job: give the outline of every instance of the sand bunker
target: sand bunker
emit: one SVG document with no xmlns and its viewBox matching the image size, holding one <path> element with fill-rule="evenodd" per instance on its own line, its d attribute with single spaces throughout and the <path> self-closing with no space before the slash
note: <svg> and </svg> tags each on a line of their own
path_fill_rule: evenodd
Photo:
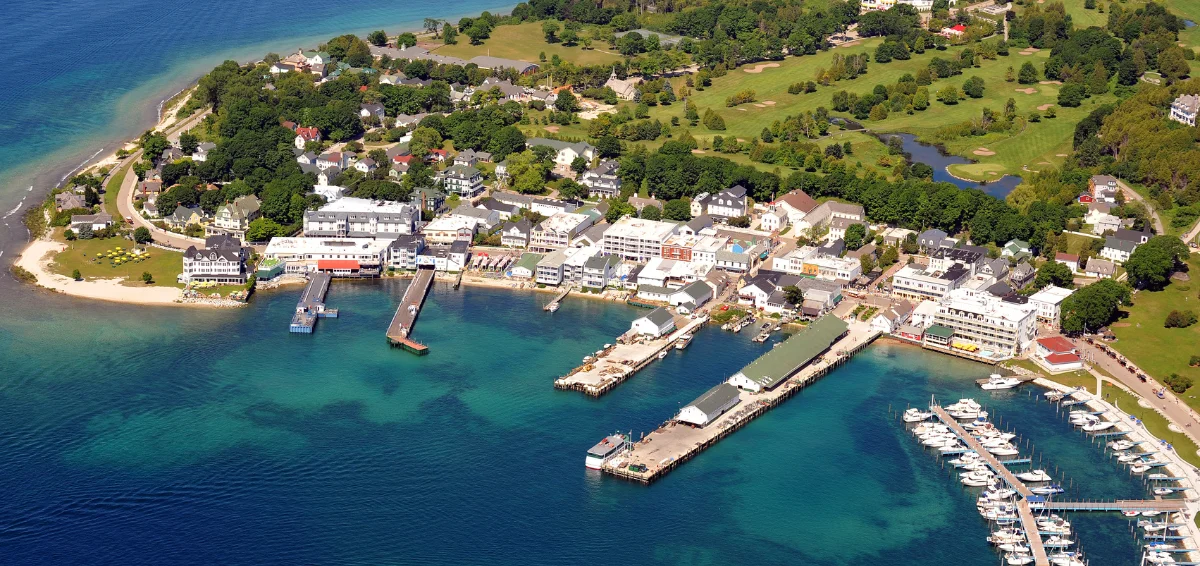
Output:
<svg viewBox="0 0 1200 566">
<path fill-rule="evenodd" d="M 995 152 L 988 149 L 984 147 L 980 147 L 973 151 L 973 154 L 980 156 L 991 156 L 995 155 Z"/>
<path fill-rule="evenodd" d="M 1038 92 L 1037 89 L 1033 88 L 1019 88 L 1015 89 L 1016 92 L 1020 92 L 1029 95 L 1034 94 Z"/>
<path fill-rule="evenodd" d="M 747 111 L 746 108 L 742 107 L 738 107 L 737 110 L 739 111 L 743 111 L 743 112 Z"/>
<path fill-rule="evenodd" d="M 1031 55 L 1035 52 L 1025 50 L 1019 52 L 1019 55 L 1023 55 L 1026 56 Z"/>
<path fill-rule="evenodd" d="M 691 153 L 696 154 L 705 154 L 706 152 L 705 150 L 695 149 L 691 150 Z"/>
<path fill-rule="evenodd" d="M 1056 154 L 1056 157 L 1066 157 L 1069 155 L 1067 154 L 1063 154 L 1059 153 L 1061 154 Z"/>
<path fill-rule="evenodd" d="M 551 133 L 555 133 L 559 132 L 560 128 L 559 126 L 545 126 L 544 130 Z"/>
<path fill-rule="evenodd" d="M 762 104 L 769 106 L 772 106 L 776 104 L 776 102 L 774 101 L 769 100 L 765 100 L 761 102 L 763 103 Z"/>
<path fill-rule="evenodd" d="M 759 64 L 749 68 L 743 68 L 744 72 L 749 73 L 761 73 L 764 69 L 769 68 L 775 68 L 781 66 L 777 63 L 766 63 L 762 64 Z"/>
<path fill-rule="evenodd" d="M 754 106 L 760 108 L 766 108 L 766 105 L 759 103 L 755 103 Z"/>
<path fill-rule="evenodd" d="M 1044 104 L 1037 107 L 1037 110 L 1042 111 L 1044 111 L 1054 106 L 1054 104 Z"/>
<path fill-rule="evenodd" d="M 1048 85 L 1060 85 L 1064 84 L 1060 81 L 1054 80 L 1052 81 L 1040 81 L 1039 84 Z"/>
</svg>

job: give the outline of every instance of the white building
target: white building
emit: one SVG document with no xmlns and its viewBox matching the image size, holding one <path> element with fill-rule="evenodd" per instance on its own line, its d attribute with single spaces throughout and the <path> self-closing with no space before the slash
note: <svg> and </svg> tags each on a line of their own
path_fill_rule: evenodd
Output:
<svg viewBox="0 0 1200 566">
<path fill-rule="evenodd" d="M 321 261 L 331 261 L 350 260 L 356 262 L 360 271 L 378 271 L 387 259 L 389 246 L 395 238 L 347 238 L 325 237 L 275 237 L 269 242 L 263 254 L 263 258 L 280 260 L 286 264 L 285 271 L 291 273 L 316 271 L 321 269 Z"/>
<path fill-rule="evenodd" d="M 582 286 L 591 289 L 603 289 L 616 280 L 618 271 L 621 261 L 619 257 L 611 255 L 596 255 L 587 259 L 584 264 L 583 271 Z"/>
<path fill-rule="evenodd" d="M 595 148 L 586 142 L 573 143 L 543 138 L 531 138 L 526 141 L 526 147 L 530 149 L 539 146 L 546 146 L 555 150 L 554 162 L 558 170 L 569 169 L 575 158 L 582 157 L 590 163 L 595 157 Z"/>
<path fill-rule="evenodd" d="M 702 427 L 712 422 L 733 407 L 737 405 L 740 400 L 740 390 L 725 381 L 706 392 L 683 408 L 676 417 L 677 421 L 697 426 Z"/>
<path fill-rule="evenodd" d="M 627 217 L 623 217 L 605 231 L 602 244 L 604 254 L 614 254 L 631 261 L 645 262 L 662 255 L 663 245 L 669 237 L 677 231 L 679 226 L 673 223 Z"/>
<path fill-rule="evenodd" d="M 671 313 L 664 308 L 659 307 L 644 316 L 637 319 L 632 322 L 630 332 L 636 335 L 647 335 L 656 338 L 665 335 L 675 328 L 674 317 Z"/>
<path fill-rule="evenodd" d="M 1057 326 L 1060 321 L 1061 306 L 1064 300 L 1074 292 L 1073 290 L 1057 287 L 1053 285 L 1049 285 L 1028 298 L 1028 304 L 1036 309 L 1037 317 L 1042 321 L 1051 323 Z"/>
<path fill-rule="evenodd" d="M 601 162 L 598 166 L 583 173 L 579 182 L 588 189 L 588 196 L 594 198 L 614 198 L 620 194 L 621 182 L 618 175 L 619 163 L 615 160 L 607 160 Z"/>
<path fill-rule="evenodd" d="M 1184 94 L 1179 96 L 1172 102 L 1169 117 L 1172 120 L 1191 126 L 1195 126 L 1198 112 L 1200 112 L 1200 95 L 1188 95 Z"/>
<path fill-rule="evenodd" d="M 424 226 L 422 232 L 430 244 L 449 244 L 459 240 L 472 240 L 478 224 L 476 219 L 462 216 L 450 215 L 436 218 Z"/>
<path fill-rule="evenodd" d="M 893 295 L 916 301 L 930 299 L 935 300 L 943 298 L 953 290 L 957 288 L 971 276 L 970 270 L 958 264 L 945 271 L 938 271 L 916 264 L 908 264 L 895 273 L 892 281 Z"/>
<path fill-rule="evenodd" d="M 767 211 L 763 213 L 760 219 L 760 228 L 765 231 L 769 231 L 773 232 L 782 230 L 789 225 L 789 215 L 780 207 L 770 207 Z"/>
<path fill-rule="evenodd" d="M 542 221 L 530 231 L 529 248 L 535 251 L 549 251 L 569 247 L 573 239 L 592 224 L 592 217 L 584 214 L 565 212 L 559 212 Z"/>
<path fill-rule="evenodd" d="M 466 198 L 473 198 L 482 193 L 484 189 L 482 173 L 476 168 L 463 165 L 453 165 L 438 174 L 437 178 L 443 183 L 444 190 L 449 194 L 456 194 Z"/>
<path fill-rule="evenodd" d="M 724 219 L 747 215 L 747 205 L 746 188 L 740 184 L 713 195 L 702 193 L 693 198 L 691 202 L 691 212 L 693 217 L 707 214 L 716 219 Z"/>
<path fill-rule="evenodd" d="M 1036 337 L 1037 329 L 1036 309 L 1030 305 L 1006 302 L 986 292 L 957 289 L 940 301 L 934 319 L 935 324 L 952 329 L 954 334 L 952 341 L 966 341 L 1001 355 L 1013 356 L 1022 353 Z"/>
<path fill-rule="evenodd" d="M 812 276 L 815 268 L 815 278 L 833 281 L 852 281 L 861 275 L 861 264 L 860 260 L 848 258 L 838 258 L 830 256 L 819 255 L 805 261 L 804 274 Z"/>
<path fill-rule="evenodd" d="M 226 235 L 206 237 L 204 249 L 198 249 L 194 246 L 189 247 L 183 255 L 182 261 L 183 271 L 178 277 L 179 283 L 200 282 L 209 282 L 227 284 L 246 284 L 247 277 L 245 262 L 248 256 L 248 251 L 237 238 Z"/>
<path fill-rule="evenodd" d="M 411 204 L 398 202 L 346 197 L 332 201 L 318 210 L 305 212 L 303 220 L 303 228 L 305 236 L 326 236 L 360 238 L 384 237 L 392 239 L 400 235 L 412 234 L 414 222 L 417 212 Z"/>
</svg>

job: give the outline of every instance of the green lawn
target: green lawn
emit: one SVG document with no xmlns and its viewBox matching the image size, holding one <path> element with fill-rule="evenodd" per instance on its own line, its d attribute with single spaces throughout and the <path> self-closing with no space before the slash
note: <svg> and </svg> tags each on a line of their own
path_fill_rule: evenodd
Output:
<svg viewBox="0 0 1200 566">
<path fill-rule="evenodd" d="M 115 218 L 121 218 L 118 208 L 117 199 L 120 187 L 133 162 L 129 162 L 119 165 L 112 177 L 103 196 L 103 204 L 104 210 Z"/>
<path fill-rule="evenodd" d="M 836 82 L 827 87 L 819 86 L 815 93 L 792 95 L 786 92 L 792 82 L 811 80 L 818 68 L 828 67 L 836 53 L 873 52 L 880 39 L 870 39 L 857 46 L 777 62 L 779 67 L 765 69 L 760 73 L 746 73 L 747 66 L 731 71 L 725 76 L 714 79 L 711 88 L 693 92 L 692 99 L 701 111 L 712 109 L 724 118 L 727 128 L 725 132 L 713 132 L 700 127 L 692 131 L 695 136 L 731 135 L 745 139 L 757 136 L 774 121 L 822 106 L 830 109 L 832 94 L 842 89 L 864 95 L 878 84 L 893 84 L 905 73 L 915 74 L 934 57 L 948 58 L 958 53 L 959 47 L 940 52 L 931 50 L 910 60 L 869 65 L 867 74 L 856 79 Z M 979 117 L 985 107 L 1001 113 L 1007 100 L 1013 98 L 1021 115 L 1039 111 L 1038 106 L 1057 103 L 1058 85 L 1021 85 L 1004 81 L 1008 66 L 1018 69 L 1027 59 L 1040 69 L 1049 56 L 1049 49 L 1029 55 L 1019 55 L 1019 50 L 1011 50 L 1009 56 L 982 62 L 981 68 L 967 69 L 963 75 L 935 81 L 929 88 L 931 95 L 948 83 L 960 87 L 969 76 L 978 76 L 986 82 L 983 98 L 963 100 L 952 106 L 933 101 L 928 110 L 908 115 L 902 112 L 893 113 L 885 120 L 864 122 L 865 126 L 875 131 L 915 133 L 925 141 L 934 141 L 933 134 L 940 127 Z M 994 178 L 1007 173 L 1016 174 L 1060 164 L 1069 152 L 1074 125 L 1098 104 L 1116 98 L 1112 94 L 1089 99 L 1079 108 L 1056 108 L 1057 117 L 1030 124 L 1020 131 L 988 134 L 980 137 L 957 138 L 944 144 L 950 152 L 980 161 L 977 165 L 958 168 L 953 172 L 962 177 Z M 757 102 L 727 109 L 724 104 L 726 97 L 743 90 L 755 90 Z M 651 108 L 651 116 L 665 120 L 683 113 L 681 105 Z M 973 152 L 981 147 L 994 152 L 995 156 L 980 156 Z M 1033 88 L 1036 93 L 1017 92 L 1017 88 Z M 681 78 L 675 90 L 683 86 Z"/>
<path fill-rule="evenodd" d="M 1196 296 L 1200 288 L 1200 281 L 1173 282 L 1163 291 L 1140 291 L 1133 297 L 1134 305 L 1128 309 L 1128 317 L 1110 327 L 1118 339 L 1112 346 L 1158 380 L 1173 373 L 1187 376 L 1200 383 L 1200 368 L 1188 367 L 1189 360 L 1192 355 L 1200 355 L 1200 324 L 1187 328 L 1164 328 L 1163 323 L 1168 313 L 1173 310 L 1200 310 L 1200 299 Z M 1195 386 L 1180 396 L 1192 407 L 1200 409 L 1200 386 Z M 1200 276 L 1200 260 L 1194 256 L 1188 261 L 1192 277 Z"/>
<path fill-rule="evenodd" d="M 142 272 L 151 272 L 157 286 L 176 287 L 184 287 L 177 283 L 177 277 L 182 271 L 182 253 L 153 248 L 148 248 L 149 258 L 139 261 L 133 261 L 114 266 L 107 259 L 97 262 L 94 258 L 119 246 L 128 252 L 134 244 L 128 240 L 117 238 L 78 240 L 67 242 L 68 248 L 55 256 L 51 269 L 55 273 L 70 277 L 75 269 L 79 270 L 84 278 L 124 279 L 124 284 L 132 286 L 144 286 L 141 278 Z M 56 229 L 55 238 L 62 242 L 62 229 Z"/>
<path fill-rule="evenodd" d="M 560 58 L 582 65 L 606 64 L 619 61 L 623 58 L 617 53 L 609 49 L 607 42 L 594 42 L 591 49 L 584 49 L 579 45 L 567 47 L 559 43 L 547 43 L 541 29 L 541 21 L 516 25 L 505 25 L 496 27 L 481 45 L 470 45 L 469 39 L 463 34 L 459 34 L 457 44 L 441 46 L 433 50 L 434 53 L 466 59 L 482 55 L 521 60 L 539 64 L 539 54 L 544 52 L 548 62 L 556 53 Z M 586 36 L 590 33 L 586 27 L 580 34 Z"/>
</svg>

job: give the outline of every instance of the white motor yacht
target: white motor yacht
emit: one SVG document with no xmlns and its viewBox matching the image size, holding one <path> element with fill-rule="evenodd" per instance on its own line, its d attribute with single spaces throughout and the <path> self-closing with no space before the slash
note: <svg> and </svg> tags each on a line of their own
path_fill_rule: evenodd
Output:
<svg viewBox="0 0 1200 566">
<path fill-rule="evenodd" d="M 1038 469 L 1027 472 L 1017 473 L 1016 477 L 1021 480 L 1027 482 L 1042 482 L 1051 481 L 1051 477 L 1045 470 L 1039 469 Z"/>
<path fill-rule="evenodd" d="M 1065 491 L 1062 487 L 1057 484 L 1051 484 L 1030 488 L 1030 491 L 1038 495 L 1054 495 L 1062 493 Z"/>
<path fill-rule="evenodd" d="M 983 493 L 990 499 L 997 500 L 1007 500 L 1012 498 L 1016 493 L 1014 489 L 1000 487 L 998 488 L 993 487 Z"/>
<path fill-rule="evenodd" d="M 992 374 L 989 378 L 987 382 L 981 384 L 981 388 L 985 390 L 999 390 L 1016 388 L 1022 381 L 1014 377 L 1004 377 L 998 374 Z"/>
<path fill-rule="evenodd" d="M 1057 535 L 1053 535 L 1043 541 L 1043 546 L 1047 548 L 1065 548 L 1070 546 L 1075 542 L 1070 539 L 1062 537 Z"/>
<path fill-rule="evenodd" d="M 947 443 L 937 448 L 941 452 L 945 453 L 952 452 L 959 452 L 966 449 L 966 446 L 959 443 L 957 439 L 953 442 Z"/>
<path fill-rule="evenodd" d="M 1080 557 L 1078 553 L 1072 552 L 1060 552 L 1048 556 L 1052 565 L 1057 566 L 1085 566 L 1085 562 Z"/>
<path fill-rule="evenodd" d="M 1145 562 L 1149 564 L 1163 565 L 1164 564 L 1173 564 L 1176 562 L 1173 556 L 1166 552 L 1159 552 L 1156 551 L 1152 552 L 1148 552 L 1145 557 Z"/>
<path fill-rule="evenodd" d="M 1121 440 L 1112 441 L 1108 443 L 1109 448 L 1118 451 L 1123 451 L 1132 448 L 1135 444 L 1132 440 L 1123 439 Z"/>
<path fill-rule="evenodd" d="M 1145 463 L 1140 462 L 1135 464 L 1130 467 L 1130 471 L 1137 474 L 1144 473 L 1152 468 L 1151 466 Z"/>
<path fill-rule="evenodd" d="M 1157 517 L 1163 513 L 1160 511 L 1154 510 L 1142 511 L 1141 515 L 1145 517 Z"/>
<path fill-rule="evenodd" d="M 1025 553 L 1014 553 L 1010 552 L 1010 553 L 1005 554 L 1006 563 L 1011 566 L 1024 566 L 1034 562 L 1034 558 L 1031 554 Z"/>
<path fill-rule="evenodd" d="M 1013 456 L 1018 454 L 1020 452 L 1012 445 L 1007 443 L 993 448 L 989 447 L 988 450 L 993 456 Z"/>
<path fill-rule="evenodd" d="M 949 460 L 949 463 L 960 468 L 972 463 L 982 461 L 982 457 L 973 451 L 969 451 L 952 460 Z"/>
<path fill-rule="evenodd" d="M 1126 452 L 1122 453 L 1118 453 L 1118 462 L 1125 463 L 1131 463 L 1140 460 L 1142 456 L 1140 453 Z"/>
<path fill-rule="evenodd" d="M 1155 543 L 1146 544 L 1145 547 L 1148 551 L 1155 552 L 1162 552 L 1174 550 L 1176 548 L 1175 545 L 1163 542 L 1153 542 Z"/>
<path fill-rule="evenodd" d="M 1153 489 L 1153 494 L 1157 496 L 1163 496 L 1172 494 L 1176 492 L 1178 488 L 1159 487 Z"/>
<path fill-rule="evenodd" d="M 1110 429 L 1116 426 L 1116 422 L 1106 421 L 1100 421 L 1084 425 L 1082 428 L 1085 432 L 1098 432 Z"/>
<path fill-rule="evenodd" d="M 929 419 L 933 416 L 931 412 L 926 411 L 922 411 L 916 408 L 911 408 L 906 410 L 902 417 L 905 423 L 912 423 L 925 421 Z"/>
<path fill-rule="evenodd" d="M 969 409 L 978 411 L 983 407 L 973 399 L 967 398 L 963 398 L 950 405 L 943 407 L 948 411 L 965 410 Z"/>
</svg>

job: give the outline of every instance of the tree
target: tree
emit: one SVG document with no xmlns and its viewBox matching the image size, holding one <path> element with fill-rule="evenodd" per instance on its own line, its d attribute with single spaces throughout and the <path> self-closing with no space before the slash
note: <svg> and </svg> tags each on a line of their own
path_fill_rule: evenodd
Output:
<svg viewBox="0 0 1200 566">
<path fill-rule="evenodd" d="M 279 223 L 264 217 L 260 217 L 249 223 L 246 233 L 246 239 L 251 242 L 262 242 L 267 241 L 274 237 L 280 237 L 285 235 L 285 230 Z"/>
<path fill-rule="evenodd" d="M 568 90 L 565 89 L 558 93 L 554 104 L 556 110 L 562 112 L 571 112 L 571 113 L 580 111 L 581 107 L 577 98 Z"/>
<path fill-rule="evenodd" d="M 886 247 L 880 257 L 879 265 L 884 268 L 889 267 L 897 262 L 899 258 L 899 251 L 895 245 Z"/>
<path fill-rule="evenodd" d="M 869 119 L 873 121 L 877 121 L 886 119 L 888 115 L 888 111 L 886 105 L 882 103 L 874 105 L 869 114 Z"/>
<path fill-rule="evenodd" d="M 1189 254 L 1187 246 L 1177 237 L 1161 235 L 1152 238 L 1144 244 L 1137 247 L 1124 264 L 1130 280 L 1135 282 L 1138 286 L 1154 289 L 1162 288 L 1168 281 L 1171 274 L 1179 263 L 1185 260 Z"/>
<path fill-rule="evenodd" d="M 972 76 L 964 82 L 963 91 L 966 95 L 972 98 L 981 98 L 984 93 L 985 85 L 984 80 L 977 76 Z"/>
<path fill-rule="evenodd" d="M 457 37 L 458 33 L 456 28 L 448 23 L 444 25 L 442 32 L 443 43 L 446 45 L 453 45 L 457 44 Z"/>
<path fill-rule="evenodd" d="M 573 46 L 577 44 L 578 40 L 578 36 L 576 31 L 568 28 L 564 30 L 561 34 L 561 38 L 562 42 L 565 46 Z"/>
<path fill-rule="evenodd" d="M 959 94 L 956 88 L 952 85 L 947 85 L 937 92 L 937 99 L 947 105 L 953 105 L 958 103 L 959 98 Z"/>
<path fill-rule="evenodd" d="M 541 28 L 547 43 L 554 43 L 558 41 L 557 35 L 561 29 L 558 23 L 551 21 L 543 21 Z"/>
<path fill-rule="evenodd" d="M 78 239 L 85 240 L 89 240 L 95 237 L 94 231 L 91 225 L 85 225 L 81 226 L 78 233 Z"/>
<path fill-rule="evenodd" d="M 1118 307 L 1131 305 L 1131 291 L 1125 284 L 1109 279 L 1105 279 L 1077 290 L 1064 300 L 1060 310 L 1063 332 L 1076 333 L 1088 331 L 1095 331 L 1116 319 Z"/>
<path fill-rule="evenodd" d="M 149 272 L 143 272 L 141 276 L 142 281 L 147 285 L 153 283 L 153 275 Z"/>
<path fill-rule="evenodd" d="M 641 212 L 640 217 L 644 219 L 657 221 L 662 219 L 662 211 L 657 207 L 649 205 L 643 208 Z"/>
<path fill-rule="evenodd" d="M 860 256 L 860 268 L 863 273 L 869 273 L 876 268 L 876 263 L 872 255 L 868 254 L 864 254 Z"/>
<path fill-rule="evenodd" d="M 1172 47 L 1163 51 L 1158 57 L 1158 68 L 1163 77 L 1170 83 L 1174 82 L 1187 76 L 1190 71 L 1190 67 L 1182 49 L 1177 47 Z"/>
<path fill-rule="evenodd" d="M 803 290 L 794 285 L 789 285 L 782 288 L 787 302 L 798 307 L 803 304 L 804 298 Z"/>
<path fill-rule="evenodd" d="M 605 215 L 606 220 L 610 225 L 616 222 L 623 217 L 635 214 L 635 208 L 627 202 L 615 200 L 609 200 L 609 208 Z"/>
<path fill-rule="evenodd" d="M 1195 312 L 1190 310 L 1178 311 L 1180 310 L 1172 310 L 1167 316 L 1164 323 L 1164 328 L 1185 328 L 1194 324 L 1197 322 L 1197 316 Z"/>
<path fill-rule="evenodd" d="M 577 174 L 581 174 L 588 169 L 589 163 L 585 158 L 581 156 L 577 156 L 572 162 L 570 166 L 571 170 Z"/>
<path fill-rule="evenodd" d="M 180 134 L 179 141 L 181 150 L 184 155 L 192 155 L 196 150 L 199 143 L 198 137 L 189 131 Z"/>
<path fill-rule="evenodd" d="M 469 37 L 471 45 L 477 45 L 482 44 L 482 41 L 490 37 L 490 30 L 484 25 L 477 22 L 465 29 L 463 33 Z"/>
<path fill-rule="evenodd" d="M 507 168 L 512 188 L 518 192 L 525 194 L 539 194 L 544 192 L 547 170 L 546 165 L 530 149 L 520 153 L 510 155 L 507 160 L 508 164 Z"/>
<path fill-rule="evenodd" d="M 726 129 L 725 123 L 722 117 L 710 109 L 706 109 L 703 122 L 706 128 L 717 131 L 722 131 Z"/>
<path fill-rule="evenodd" d="M 444 28 L 444 25 L 450 25 L 447 23 L 443 25 L 443 20 L 435 18 L 428 17 L 423 20 L 423 27 L 427 33 L 434 35 L 436 37 L 439 28 Z"/>
<path fill-rule="evenodd" d="M 1035 280 L 1035 288 L 1041 288 L 1051 284 L 1060 287 L 1071 287 L 1073 284 L 1073 274 L 1067 265 L 1052 260 L 1046 262 L 1038 268 Z"/>
<path fill-rule="evenodd" d="M 597 153 L 601 158 L 612 158 L 620 156 L 621 152 L 621 145 L 619 139 L 612 135 L 608 135 L 600 138 L 595 145 Z"/>
<path fill-rule="evenodd" d="M 382 30 L 376 30 L 367 35 L 367 41 L 376 46 L 383 46 L 387 44 L 387 34 Z"/>
<path fill-rule="evenodd" d="M 1087 95 L 1087 90 L 1084 85 L 1076 83 L 1068 83 L 1061 86 L 1058 98 L 1058 105 L 1065 107 L 1078 107 Z"/>
<path fill-rule="evenodd" d="M 862 247 L 866 234 L 866 225 L 859 223 L 848 226 L 845 232 L 844 239 L 847 249 L 852 250 L 856 250 Z"/>
<path fill-rule="evenodd" d="M 728 218 L 727 222 L 730 226 L 740 228 L 748 228 L 751 223 L 750 217 L 746 215 L 741 215 L 743 216 L 739 216 Z"/>
<path fill-rule="evenodd" d="M 79 269 L 74 269 L 72 273 L 72 279 L 76 281 L 81 281 L 82 279 L 82 275 Z"/>
<path fill-rule="evenodd" d="M 64 238 L 69 241 L 73 241 L 77 239 L 77 235 L 73 230 L 69 228 L 64 231 Z"/>
<path fill-rule="evenodd" d="M 1096 60 L 1092 73 L 1089 77 L 1087 90 L 1090 95 L 1100 95 L 1108 92 L 1109 88 L 1109 76 L 1101 60 Z"/>
<path fill-rule="evenodd" d="M 560 199 L 569 200 L 576 200 L 586 195 L 588 191 L 587 187 L 570 179 L 563 179 L 560 184 L 558 191 L 558 195 Z"/>
<path fill-rule="evenodd" d="M 682 221 L 687 221 L 692 220 L 690 203 L 682 198 L 669 200 L 664 206 L 663 215 L 667 220 Z"/>
<path fill-rule="evenodd" d="M 1032 62 L 1027 61 L 1022 64 L 1018 74 L 1018 82 L 1021 84 L 1032 84 L 1038 82 L 1038 73 Z"/>
<path fill-rule="evenodd" d="M 144 244 L 152 240 L 152 236 L 149 230 L 145 226 L 139 227 L 133 231 L 133 238 L 136 243 L 140 244 Z"/>
<path fill-rule="evenodd" d="M 1005 82 L 1014 82 L 1016 79 L 1016 74 L 1014 68 L 1011 66 L 1009 66 L 1006 71 L 1005 76 Z"/>
</svg>

